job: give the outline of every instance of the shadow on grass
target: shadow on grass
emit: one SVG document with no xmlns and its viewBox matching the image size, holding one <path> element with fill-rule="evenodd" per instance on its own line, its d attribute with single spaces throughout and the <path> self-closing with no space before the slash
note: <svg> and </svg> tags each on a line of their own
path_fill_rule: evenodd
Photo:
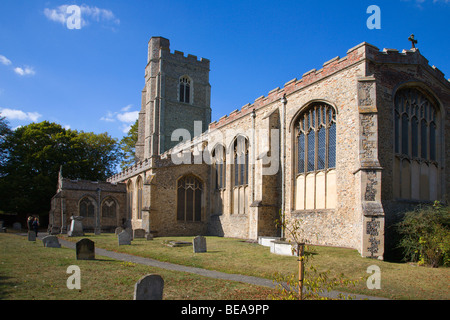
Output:
<svg viewBox="0 0 450 320">
<path fill-rule="evenodd" d="M 14 278 L 6 276 L 0 275 L 0 300 L 2 300 L 8 297 L 10 292 L 9 288 L 13 288 L 20 284 L 19 283 L 19 282 L 11 280 L 14 279 Z"/>
</svg>

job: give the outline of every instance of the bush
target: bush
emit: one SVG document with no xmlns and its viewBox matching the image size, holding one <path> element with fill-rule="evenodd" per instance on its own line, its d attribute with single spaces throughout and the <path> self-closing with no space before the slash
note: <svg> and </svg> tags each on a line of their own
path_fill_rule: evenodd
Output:
<svg viewBox="0 0 450 320">
<path fill-rule="evenodd" d="M 403 220 L 396 226 L 401 236 L 400 246 L 403 250 L 405 261 L 417 262 L 421 265 L 428 265 L 432 267 L 437 267 L 441 265 L 447 266 L 450 265 L 450 207 L 441 205 L 437 200 L 432 206 L 420 207 L 413 211 L 405 213 Z"/>
</svg>

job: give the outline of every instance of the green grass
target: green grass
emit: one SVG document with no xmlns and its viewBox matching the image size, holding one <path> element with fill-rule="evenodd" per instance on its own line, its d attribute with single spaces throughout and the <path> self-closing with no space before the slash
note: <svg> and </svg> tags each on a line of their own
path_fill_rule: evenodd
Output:
<svg viewBox="0 0 450 320">
<path fill-rule="evenodd" d="M 329 270 L 331 275 L 338 276 L 342 274 L 352 280 L 359 280 L 356 286 L 335 288 L 338 290 L 356 294 L 382 297 L 392 299 L 430 299 L 435 300 L 450 299 L 450 269 L 422 267 L 412 264 L 381 261 L 361 257 L 357 251 L 352 249 L 325 247 L 312 247 L 313 255 L 306 267 L 313 265 L 320 271 L 325 271 Z M 165 244 L 171 240 L 192 241 L 193 237 L 163 237 L 148 241 L 144 239 L 134 239 L 131 246 L 118 246 L 117 237 L 113 234 L 103 234 L 98 236 L 86 235 L 95 241 L 97 247 L 178 264 L 202 268 L 224 272 L 248 275 L 273 279 L 276 271 L 286 275 L 298 273 L 298 266 L 297 257 L 283 256 L 271 254 L 269 248 L 238 239 L 215 237 L 207 237 L 207 252 L 194 254 L 192 247 L 170 247 Z M 379 266 L 381 271 L 381 289 L 368 290 L 365 278 L 369 276 L 366 269 L 373 264 Z M 75 242 L 81 238 L 65 238 Z"/>
<path fill-rule="evenodd" d="M 114 260 L 106 257 L 96 256 L 96 261 L 76 260 L 75 251 L 67 248 L 44 248 L 41 241 L 29 242 L 26 237 L 10 234 L 0 234 L 0 299 L 9 300 L 133 300 L 134 285 L 144 275 L 154 273 L 160 274 L 165 281 L 164 294 L 164 300 L 189 300 L 266 299 L 273 290 L 235 282 L 212 279 L 187 273 L 170 271 L 141 265 Z M 76 265 L 80 267 L 81 273 L 81 290 L 68 290 L 66 283 L 69 276 L 66 272 L 69 265 Z"/>
<path fill-rule="evenodd" d="M 188 300 L 205 299 L 223 300 L 230 299 L 266 299 L 275 292 L 269 289 L 234 282 L 211 279 L 191 274 L 120 262 L 104 257 L 99 257 L 94 261 L 76 261 L 74 250 L 63 248 L 44 248 L 41 241 L 29 242 L 24 237 L 8 234 L 0 234 L 0 299 L 132 299 L 135 282 L 144 275 L 151 273 L 158 273 L 165 279 L 164 299 Z M 214 237 L 207 237 L 207 252 L 194 254 L 191 246 L 185 247 L 170 247 L 166 245 L 170 240 L 191 241 L 193 237 L 176 237 L 156 238 L 150 241 L 143 239 L 134 239 L 131 246 L 118 246 L 117 237 L 113 234 L 104 234 L 97 236 L 89 233 L 85 236 L 96 242 L 96 247 L 174 263 L 231 273 L 242 274 L 274 279 L 274 273 L 295 274 L 299 268 L 296 257 L 282 256 L 271 254 L 269 248 L 237 239 Z M 330 270 L 332 275 L 344 274 L 346 278 L 357 280 L 368 276 L 366 269 L 371 265 L 378 265 L 381 270 L 381 290 L 368 290 L 365 280 L 361 280 L 355 287 L 335 288 L 340 291 L 395 299 L 417 299 L 448 300 L 450 296 L 450 269 L 421 267 L 412 264 L 388 262 L 362 258 L 356 250 L 339 248 L 321 247 L 313 247 L 314 254 L 307 267 L 311 264 L 323 271 Z M 66 281 L 69 276 L 65 271 L 69 265 L 77 265 L 81 267 L 82 291 L 66 289 Z M 81 238 L 65 238 L 75 242 Z"/>
</svg>

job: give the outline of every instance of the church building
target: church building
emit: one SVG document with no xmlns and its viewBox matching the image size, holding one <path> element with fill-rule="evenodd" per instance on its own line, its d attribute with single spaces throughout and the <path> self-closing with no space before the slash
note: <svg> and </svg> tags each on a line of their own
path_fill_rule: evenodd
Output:
<svg viewBox="0 0 450 320">
<path fill-rule="evenodd" d="M 285 221 L 301 221 L 302 238 L 313 244 L 354 248 L 363 256 L 383 259 L 385 248 L 392 246 L 391 227 L 405 211 L 423 203 L 446 200 L 450 187 L 450 84 L 439 69 L 429 63 L 414 45 L 410 50 L 381 49 L 364 42 L 348 50 L 345 57 L 336 57 L 324 63 L 321 69 L 308 71 L 299 79 L 293 79 L 216 121 L 211 122 L 211 86 L 209 82 L 210 60 L 177 51 L 171 52 L 169 40 L 162 37 L 152 37 L 149 42 L 136 149 L 137 163 L 108 179 L 109 185 L 123 185 L 126 198 L 119 214 L 135 229 L 143 229 L 155 236 L 184 236 L 211 235 L 256 240 L 259 236 L 288 237 L 274 222 L 281 217 Z"/>
</svg>

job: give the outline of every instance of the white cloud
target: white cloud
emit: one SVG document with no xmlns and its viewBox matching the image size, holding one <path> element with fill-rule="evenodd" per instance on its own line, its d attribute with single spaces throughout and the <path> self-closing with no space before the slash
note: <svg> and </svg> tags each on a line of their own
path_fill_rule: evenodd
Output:
<svg viewBox="0 0 450 320">
<path fill-rule="evenodd" d="M 35 72 L 32 67 L 25 66 L 24 68 L 18 67 L 14 68 L 14 72 L 19 75 L 21 76 L 30 75 L 34 75 L 35 73 Z"/>
<path fill-rule="evenodd" d="M 7 66 L 12 64 L 11 60 L 10 60 L 4 56 L 2 55 L 0 55 L 0 63 L 4 64 L 2 65 L 7 65 Z"/>
<path fill-rule="evenodd" d="M 37 112 L 25 112 L 21 110 L 12 109 L 6 108 L 2 108 L 1 107 L 0 112 L 2 115 L 10 120 L 24 120 L 28 121 L 37 122 L 40 117 L 42 117 L 42 115 Z"/>
<path fill-rule="evenodd" d="M 101 121 L 111 122 L 115 122 L 117 121 L 121 122 L 120 127 L 120 128 L 124 133 L 128 133 L 131 127 L 139 117 L 139 111 L 128 111 L 134 106 L 131 104 L 126 106 L 121 109 L 121 112 L 114 112 L 108 111 L 106 115 L 100 118 Z"/>
<path fill-rule="evenodd" d="M 132 104 L 130 104 L 125 107 L 120 110 L 124 112 L 129 110 L 132 106 Z"/>
<path fill-rule="evenodd" d="M 93 7 L 84 4 L 79 6 L 80 18 L 80 28 L 84 27 L 90 24 L 90 22 L 107 23 L 111 23 L 116 25 L 120 25 L 120 20 L 116 18 L 114 14 L 111 10 Z M 65 4 L 58 7 L 54 9 L 46 8 L 44 10 L 44 14 L 49 20 L 60 23 L 66 26 L 68 18 L 72 18 L 74 13 L 70 10 L 67 10 L 70 5 Z"/>
<path fill-rule="evenodd" d="M 117 119 L 121 122 L 134 124 L 133 123 L 138 119 L 139 113 L 139 111 L 133 111 L 129 112 L 120 113 L 117 115 Z"/>
<path fill-rule="evenodd" d="M 7 66 L 11 66 L 11 67 L 15 73 L 21 76 L 30 75 L 35 75 L 35 72 L 33 68 L 28 66 L 20 67 L 16 67 L 12 66 L 12 61 L 6 57 L 2 55 L 0 55 L 0 64 L 6 65 Z"/>
</svg>

